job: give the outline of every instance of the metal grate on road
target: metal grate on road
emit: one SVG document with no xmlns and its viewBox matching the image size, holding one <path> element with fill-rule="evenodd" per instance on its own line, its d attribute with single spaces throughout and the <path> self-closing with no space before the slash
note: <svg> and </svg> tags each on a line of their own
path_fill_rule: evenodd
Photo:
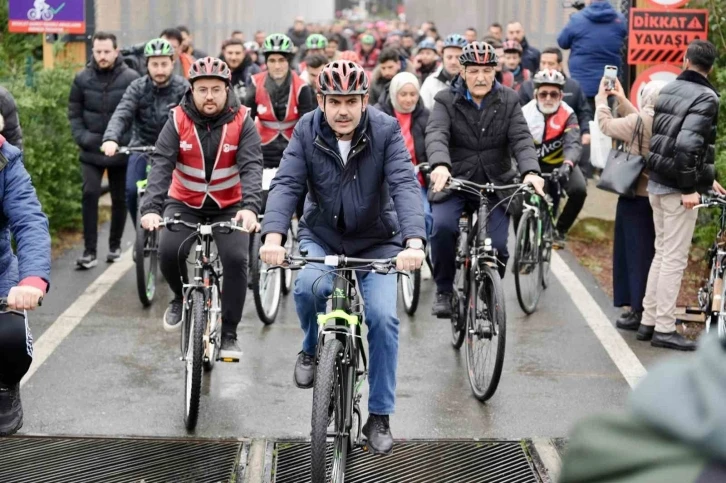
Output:
<svg viewBox="0 0 726 483">
<path fill-rule="evenodd" d="M 0 482 L 26 483 L 156 483 L 207 483 L 229 482 L 244 442 L 192 441 L 137 439 L 68 438 L 41 437 L 12 437 L 0 439 Z"/>
<path fill-rule="evenodd" d="M 473 442 L 449 441 L 432 442 L 396 442 L 392 456 L 372 456 L 358 448 L 349 455 L 345 481 L 349 483 L 492 483 L 537 483 L 541 482 L 520 442 L 482 441 Z M 310 443 L 278 443 L 273 483 L 297 483 L 310 482 Z M 328 447 L 328 459 L 332 458 L 332 446 Z"/>
</svg>

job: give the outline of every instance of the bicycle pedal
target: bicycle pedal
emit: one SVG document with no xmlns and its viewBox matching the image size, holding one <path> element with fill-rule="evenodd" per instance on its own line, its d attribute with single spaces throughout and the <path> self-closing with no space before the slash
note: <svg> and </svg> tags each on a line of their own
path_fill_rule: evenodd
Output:
<svg viewBox="0 0 726 483">
<path fill-rule="evenodd" d="M 221 362 L 230 363 L 239 363 L 240 361 L 240 359 L 236 357 L 219 357 L 217 360 Z"/>
</svg>

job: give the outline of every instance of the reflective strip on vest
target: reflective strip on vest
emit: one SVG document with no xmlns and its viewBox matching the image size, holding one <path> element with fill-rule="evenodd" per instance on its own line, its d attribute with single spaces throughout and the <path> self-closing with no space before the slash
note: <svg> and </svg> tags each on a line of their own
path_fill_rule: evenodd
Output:
<svg viewBox="0 0 726 483">
<path fill-rule="evenodd" d="M 190 167 L 177 161 L 176 166 L 177 170 L 189 176 L 201 179 L 206 179 L 206 171 Z M 211 181 L 222 179 L 238 174 L 239 171 L 237 166 L 233 166 L 226 168 L 219 168 L 212 171 Z"/>
<path fill-rule="evenodd" d="M 174 173 L 177 180 L 186 188 L 190 190 L 202 193 L 206 193 L 220 191 L 237 185 L 240 181 L 240 176 L 234 176 L 223 182 L 218 184 L 212 184 L 208 185 L 205 183 L 201 183 L 189 180 L 185 178 L 177 173 Z"/>
<path fill-rule="evenodd" d="M 266 127 L 274 130 L 283 131 L 292 128 L 297 124 L 297 120 L 285 122 L 277 122 L 267 121 L 260 119 L 261 124 Z"/>
</svg>

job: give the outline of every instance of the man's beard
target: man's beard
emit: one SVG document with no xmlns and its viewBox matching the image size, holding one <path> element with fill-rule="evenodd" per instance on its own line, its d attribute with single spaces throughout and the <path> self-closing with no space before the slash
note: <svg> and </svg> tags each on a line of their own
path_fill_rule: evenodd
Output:
<svg viewBox="0 0 726 483">
<path fill-rule="evenodd" d="M 555 113 L 559 108 L 559 104 L 556 105 L 552 107 L 548 107 L 544 106 L 541 102 L 538 101 L 537 104 L 538 104 L 538 108 L 543 114 L 547 115 Z"/>
</svg>

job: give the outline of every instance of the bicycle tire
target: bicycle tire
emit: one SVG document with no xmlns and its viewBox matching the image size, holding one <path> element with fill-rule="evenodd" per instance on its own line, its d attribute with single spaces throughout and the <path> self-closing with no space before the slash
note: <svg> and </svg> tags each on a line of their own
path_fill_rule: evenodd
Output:
<svg viewBox="0 0 726 483">
<path fill-rule="evenodd" d="M 522 216 L 519 223 L 516 236 L 514 260 L 514 275 L 516 292 L 518 301 L 521 308 L 527 315 L 533 314 L 536 310 L 542 291 L 542 271 L 543 267 L 541 262 L 540 251 L 537 247 L 537 227 L 532 225 L 538 221 L 531 211 L 525 211 Z M 537 250 L 534 266 L 529 274 L 522 273 L 525 268 L 521 265 L 532 261 L 528 259 L 533 255 L 532 250 Z M 531 291 L 535 292 L 528 294 L 525 289 L 527 285 L 523 279 L 526 275 L 536 275 L 534 283 Z"/>
<path fill-rule="evenodd" d="M 156 231 L 150 232 L 142 228 L 139 223 L 136 230 L 135 250 L 136 256 L 135 260 L 137 289 L 139 299 L 144 308 L 152 305 L 155 296 L 158 274 L 158 235 Z M 148 270 L 146 265 L 148 261 Z"/>
<path fill-rule="evenodd" d="M 251 243 L 249 273 L 250 280 L 249 285 L 252 290 L 256 311 L 261 322 L 266 325 L 274 323 L 280 306 L 282 291 L 281 270 L 274 270 L 266 273 L 266 266 L 259 258 L 259 251 L 261 243 L 261 238 L 259 233 L 255 233 L 252 238 Z M 272 287 L 267 290 L 272 290 L 273 297 L 269 307 L 265 307 L 265 301 L 261 292 L 263 283 L 260 282 L 265 276 L 265 283 L 272 282 Z"/>
<path fill-rule="evenodd" d="M 493 269 L 485 264 L 482 269 L 482 284 L 475 283 L 473 271 L 471 277 L 469 301 L 473 305 L 467 318 L 467 340 L 466 349 L 467 371 L 472 392 L 475 398 L 482 402 L 488 401 L 494 394 L 498 386 L 502 373 L 506 342 L 506 315 L 504 294 L 501 279 L 497 270 Z M 481 310 L 486 310 L 486 315 L 492 324 L 489 331 L 492 335 L 490 341 L 486 345 L 490 348 L 496 344 L 497 353 L 491 369 L 491 377 L 486 379 L 486 361 L 475 360 L 474 351 L 474 344 L 486 339 L 486 328 L 477 323 L 477 316 L 479 312 L 480 300 L 484 305 Z M 493 341 L 495 331 L 497 340 Z"/>
<path fill-rule="evenodd" d="M 294 278 L 294 270 L 287 269 L 283 270 L 282 291 L 282 295 L 287 296 L 292 290 L 292 286 Z M 288 231 L 287 241 L 285 245 L 289 255 L 297 254 L 297 249 L 298 243 L 294 232 L 292 226 Z"/>
<path fill-rule="evenodd" d="M 541 281 L 543 289 L 547 289 L 550 283 L 551 267 L 551 258 L 553 249 L 554 235 L 554 220 L 550 217 L 549 210 L 543 213 L 542 234 L 541 259 L 542 270 L 541 271 Z"/>
<path fill-rule="evenodd" d="M 190 432 L 195 428 L 197 423 L 200 403 L 203 367 L 203 358 L 204 352 L 203 341 L 205 326 L 204 296 L 200 291 L 196 290 L 191 295 L 191 318 L 189 326 L 189 341 L 185 366 L 185 426 Z"/>
<path fill-rule="evenodd" d="M 408 277 L 401 275 L 398 276 L 399 286 L 401 293 L 401 297 L 405 311 L 409 316 L 413 316 L 417 309 L 419 303 L 421 287 L 421 272 L 419 268 L 417 270 L 410 272 Z"/>
<path fill-rule="evenodd" d="M 345 467 L 349 446 L 347 432 L 344 427 L 344 385 L 342 359 L 343 345 L 338 339 L 330 338 L 323 345 L 316 370 L 313 394 L 313 403 L 311 423 L 311 474 L 313 483 L 326 483 L 332 481 L 336 483 L 344 482 Z M 328 430 L 331 420 L 331 416 L 335 418 L 335 431 L 333 457 L 329 467 L 327 461 L 327 444 Z M 330 410 L 332 404 L 333 410 L 332 416 Z"/>
<path fill-rule="evenodd" d="M 217 308 L 215 305 L 221 306 L 221 299 L 219 295 L 219 290 L 215 279 L 212 288 L 210 291 L 211 303 L 207 312 L 205 332 L 209 331 L 208 338 L 207 350 L 205 351 L 204 370 L 208 372 L 212 370 L 219 356 L 221 341 L 221 316 L 215 327 L 213 327 L 211 318 L 212 314 L 212 309 Z M 217 294 L 215 298 L 214 292 Z"/>
</svg>

